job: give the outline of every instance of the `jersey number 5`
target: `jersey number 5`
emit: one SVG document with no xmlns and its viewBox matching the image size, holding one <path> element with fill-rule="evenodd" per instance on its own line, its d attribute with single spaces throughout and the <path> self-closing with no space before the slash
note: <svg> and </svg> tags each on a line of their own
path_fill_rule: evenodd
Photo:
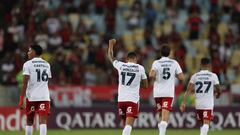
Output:
<svg viewBox="0 0 240 135">
<path fill-rule="evenodd" d="M 40 69 L 36 69 L 37 75 L 37 82 L 40 82 L 41 80 L 44 81 L 48 81 L 48 75 L 45 68 L 42 72 L 42 74 Z"/>
<path fill-rule="evenodd" d="M 130 78 L 128 82 L 126 84 L 127 86 L 131 85 L 131 84 L 133 81 L 136 75 L 135 73 L 123 72 L 121 72 L 122 80 L 122 85 L 125 85 L 125 81 L 126 75 L 129 76 L 130 76 Z"/>
<path fill-rule="evenodd" d="M 204 93 L 208 93 L 209 90 L 212 83 L 211 81 L 206 81 L 202 82 L 198 81 L 194 84 L 197 85 L 196 93 L 203 93 L 204 90 Z M 205 90 L 202 89 L 203 85 L 207 85 L 206 86 Z"/>
<path fill-rule="evenodd" d="M 168 80 L 169 79 L 171 75 L 169 71 L 170 71 L 170 68 L 163 68 L 163 79 Z"/>
</svg>

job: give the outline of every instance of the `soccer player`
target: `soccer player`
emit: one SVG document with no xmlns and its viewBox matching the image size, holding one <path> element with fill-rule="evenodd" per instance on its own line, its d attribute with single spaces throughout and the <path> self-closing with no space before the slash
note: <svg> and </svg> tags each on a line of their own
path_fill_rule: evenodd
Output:
<svg viewBox="0 0 240 135">
<path fill-rule="evenodd" d="M 153 94 L 156 104 L 157 111 L 159 114 L 160 122 L 158 125 L 159 131 L 159 135 L 165 135 L 166 130 L 168 123 L 169 118 L 169 114 L 172 109 L 172 104 L 175 93 L 175 77 L 176 77 L 180 80 L 184 80 L 184 75 L 180 66 L 177 61 L 172 59 L 168 57 L 171 51 L 170 47 L 169 46 L 165 44 L 166 45 L 162 45 L 160 52 L 161 53 L 161 57 L 159 60 L 155 60 L 152 65 L 152 67 L 149 73 L 149 77 L 153 82 L 154 80 L 153 90 Z"/>
<path fill-rule="evenodd" d="M 218 78 L 216 74 L 210 71 L 211 67 L 211 62 L 209 58 L 202 58 L 201 61 L 201 70 L 193 75 L 190 80 L 187 90 L 185 93 L 183 101 L 179 109 L 183 112 L 185 110 L 186 102 L 187 97 L 194 91 L 196 100 L 195 99 L 196 104 L 195 105 L 197 117 L 197 119 L 201 122 L 202 126 L 200 130 L 200 135 L 207 135 L 209 129 L 209 125 L 213 118 L 213 116 L 214 96 L 216 96 L 216 98 L 219 98 L 221 90 Z"/>
<path fill-rule="evenodd" d="M 39 57 L 42 53 L 42 48 L 38 45 L 31 45 L 29 49 L 27 55 L 28 53 L 28 61 L 24 63 L 23 68 L 23 82 L 22 89 L 20 97 L 19 105 L 20 109 L 23 109 L 24 107 L 23 103 L 25 94 L 26 94 L 26 105 L 25 110 L 27 118 L 26 124 L 26 135 L 32 135 L 35 112 L 39 114 L 40 130 L 40 135 L 46 135 L 47 133 L 47 126 L 46 126 L 49 113 L 50 113 L 50 98 L 48 84 L 48 79 L 51 78 L 50 64 L 41 58 Z"/>
<path fill-rule="evenodd" d="M 112 62 L 114 67 L 118 70 L 119 79 L 118 92 L 118 104 L 119 114 L 122 121 L 125 126 L 123 130 L 122 135 L 130 135 L 134 121 L 138 116 L 139 102 L 139 93 L 140 85 L 145 88 L 149 87 L 148 86 L 147 76 L 146 76 L 144 67 L 138 64 L 137 63 L 137 57 L 136 53 L 132 52 L 129 52 L 127 56 L 127 63 L 116 60 L 114 60 L 113 55 L 113 47 L 116 43 L 116 39 L 111 39 L 110 41 L 109 39 L 108 57 L 111 62 Z"/>
</svg>

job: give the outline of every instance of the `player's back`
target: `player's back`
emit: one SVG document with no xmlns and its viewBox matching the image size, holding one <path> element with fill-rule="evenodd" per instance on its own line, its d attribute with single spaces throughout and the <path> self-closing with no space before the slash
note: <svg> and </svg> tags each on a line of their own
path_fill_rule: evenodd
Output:
<svg viewBox="0 0 240 135">
<path fill-rule="evenodd" d="M 194 84 L 194 88 L 196 100 L 196 109 L 212 109 L 214 104 L 214 85 L 219 84 L 219 81 L 217 75 L 207 70 L 202 70 L 194 74 L 191 78 L 190 83 Z"/>
<path fill-rule="evenodd" d="M 131 101 L 137 103 L 139 100 L 139 92 L 141 80 L 147 78 L 146 76 L 144 67 L 138 64 L 133 63 L 129 62 L 125 63 L 120 61 L 115 60 L 113 63 L 114 67 L 118 70 L 119 77 L 118 94 L 118 101 Z"/>
<path fill-rule="evenodd" d="M 182 71 L 177 61 L 169 58 L 167 57 L 162 57 L 161 59 L 157 60 L 155 60 L 152 66 L 152 70 L 155 70 L 156 72 L 156 79 L 154 83 L 154 97 L 174 97 L 175 91 L 175 78 L 176 74 L 182 73 Z"/>
<path fill-rule="evenodd" d="M 29 75 L 29 79 L 26 93 L 26 97 L 27 97 L 29 101 L 49 101 L 50 99 L 49 95 L 48 82 L 48 78 L 51 78 L 50 64 L 41 58 L 34 58 L 24 63 L 23 70 L 23 74 L 25 75 Z"/>
</svg>

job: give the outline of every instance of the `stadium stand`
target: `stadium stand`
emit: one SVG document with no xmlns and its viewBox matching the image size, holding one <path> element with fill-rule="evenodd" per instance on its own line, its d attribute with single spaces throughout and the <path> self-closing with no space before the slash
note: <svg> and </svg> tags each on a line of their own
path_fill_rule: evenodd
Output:
<svg viewBox="0 0 240 135">
<path fill-rule="evenodd" d="M 199 69 L 199 63 L 202 56 L 207 56 L 211 57 L 213 66 L 213 71 L 219 76 L 221 84 L 225 87 L 227 94 L 223 101 L 219 101 L 219 105 L 230 105 L 232 102 L 238 104 L 237 99 L 239 92 L 240 78 L 240 3 L 234 0 L 193 0 L 192 2 L 188 0 L 114 0 L 9 0 L 1 0 L 0 7 L 0 82 L 3 87 L 15 85 L 16 87 L 21 81 L 18 74 L 21 71 L 22 65 L 26 59 L 26 53 L 29 45 L 34 42 L 40 44 L 47 52 L 42 57 L 51 63 L 53 78 L 50 82 L 51 85 L 82 85 L 86 86 L 107 85 L 117 85 L 117 74 L 106 59 L 106 52 L 108 40 L 113 37 L 118 39 L 118 46 L 116 46 L 116 57 L 123 60 L 127 51 L 135 50 L 140 56 L 140 63 L 143 64 L 148 72 L 154 59 L 159 58 L 159 49 L 162 43 L 169 43 L 174 51 L 171 55 L 178 61 L 188 77 Z M 234 85 L 234 92 L 231 94 L 231 86 Z"/>
</svg>

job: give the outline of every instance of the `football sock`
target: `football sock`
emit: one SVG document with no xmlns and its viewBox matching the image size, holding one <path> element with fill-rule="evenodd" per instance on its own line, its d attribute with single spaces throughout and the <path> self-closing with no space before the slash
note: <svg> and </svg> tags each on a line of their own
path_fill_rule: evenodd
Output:
<svg viewBox="0 0 240 135">
<path fill-rule="evenodd" d="M 159 135 L 165 135 L 166 130 L 168 123 L 165 121 L 161 121 L 158 125 L 159 131 Z"/>
<path fill-rule="evenodd" d="M 130 125 L 126 125 L 123 130 L 122 135 L 130 135 L 131 133 L 132 127 Z"/>
<path fill-rule="evenodd" d="M 31 127 L 33 126 L 26 126 L 25 133 L 25 135 L 32 135 L 33 128 Z"/>
<path fill-rule="evenodd" d="M 209 129 L 209 125 L 208 124 L 204 124 L 201 128 L 200 131 L 200 135 L 207 135 Z"/>
<path fill-rule="evenodd" d="M 40 124 L 40 135 L 47 135 L 47 128 L 46 124 Z"/>
</svg>

